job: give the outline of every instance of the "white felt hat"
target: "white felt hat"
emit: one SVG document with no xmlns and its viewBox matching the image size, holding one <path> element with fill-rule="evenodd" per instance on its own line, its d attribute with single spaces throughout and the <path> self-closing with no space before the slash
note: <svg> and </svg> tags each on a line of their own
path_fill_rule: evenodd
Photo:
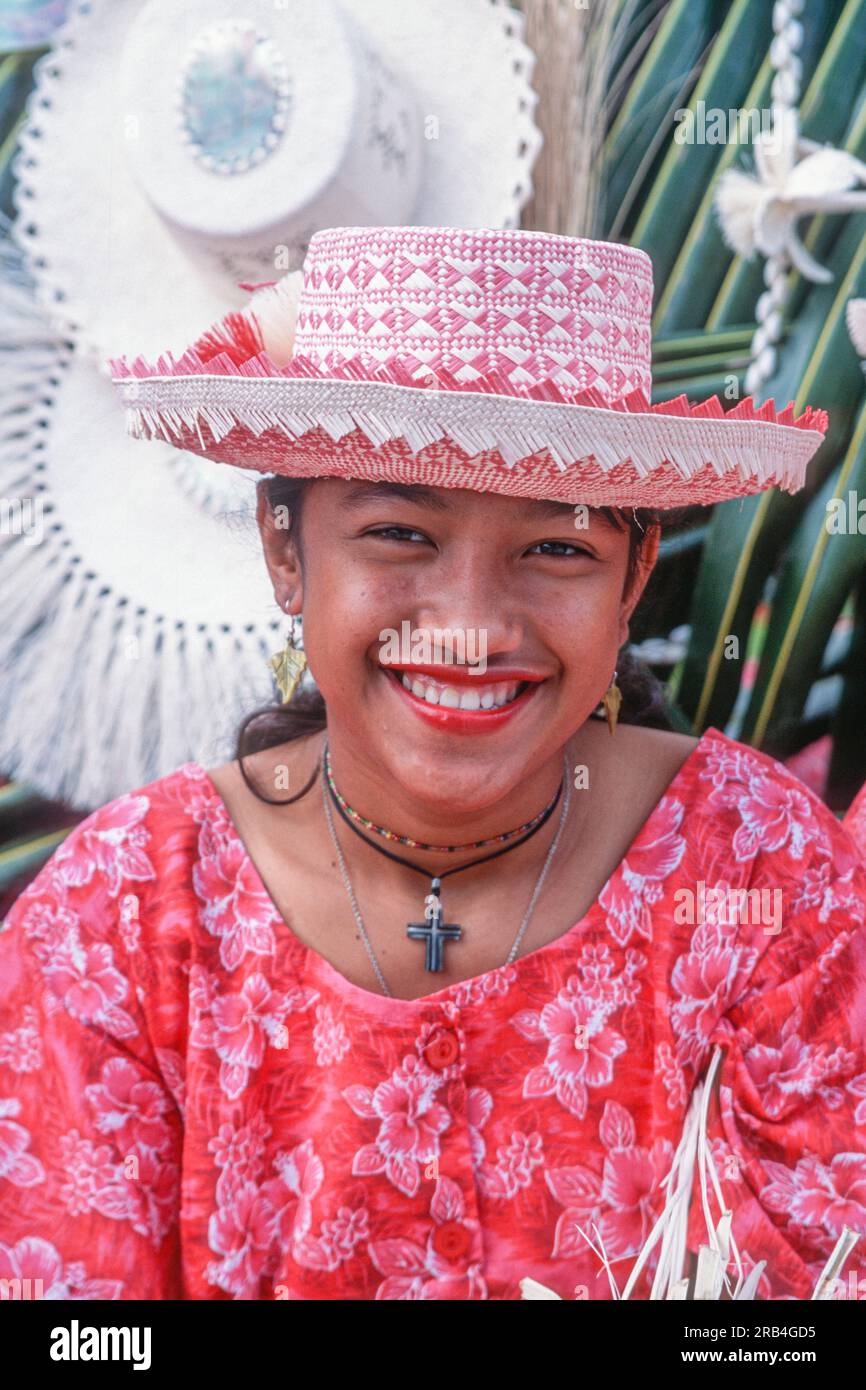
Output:
<svg viewBox="0 0 866 1390">
<path fill-rule="evenodd" d="M 301 263 L 308 241 L 317 228 L 340 224 L 515 225 L 531 192 L 530 169 L 542 139 L 532 117 L 537 98 L 529 83 L 535 59 L 522 40 L 523 16 L 502 0 L 188 0 L 92 0 L 75 5 L 51 52 L 40 62 L 17 165 L 18 236 L 31 258 L 42 302 L 61 329 L 105 357 L 136 343 L 142 352 L 184 348 L 200 327 L 246 299 L 237 283 L 269 280 Z"/>
<path fill-rule="evenodd" d="M 255 527 L 253 477 L 163 444 L 140 470 L 139 447 L 126 435 L 123 409 L 100 367 L 112 351 L 182 349 L 206 323 L 249 298 L 236 281 L 274 279 L 285 253 L 299 263 L 316 227 L 349 220 L 380 222 L 383 212 L 419 224 L 517 225 L 542 137 L 534 124 L 533 54 L 522 41 L 523 17 L 503 0 L 206 0 L 94 0 L 76 4 L 39 67 L 16 162 L 17 242 L 28 260 L 27 286 L 6 245 L 0 245 L 7 268 L 1 305 L 11 366 L 0 384 L 0 495 L 20 504 L 20 525 L 0 535 L 0 578 L 5 600 L 0 635 L 0 760 L 5 772 L 82 808 L 97 806 L 194 758 L 212 763 L 232 753 L 232 734 L 244 713 L 275 696 L 267 659 L 284 640 Z M 239 70 L 249 94 L 239 105 L 231 89 L 215 87 Z"/>
</svg>

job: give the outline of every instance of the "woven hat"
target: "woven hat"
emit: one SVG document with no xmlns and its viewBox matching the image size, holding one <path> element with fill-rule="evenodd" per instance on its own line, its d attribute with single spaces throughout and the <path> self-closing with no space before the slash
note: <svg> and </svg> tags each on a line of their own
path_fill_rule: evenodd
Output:
<svg viewBox="0 0 866 1390">
<path fill-rule="evenodd" d="M 135 437 L 161 439 L 209 459 L 269 474 L 387 479 L 595 505 L 671 507 L 712 503 L 774 487 L 796 492 L 828 426 L 827 413 L 808 407 L 796 418 L 792 401 L 778 412 L 772 400 L 757 408 L 749 397 L 728 410 L 716 396 L 692 405 L 684 396 L 652 406 L 651 350 L 652 266 L 647 253 L 631 246 L 525 230 L 350 226 L 322 230 L 312 237 L 302 269 L 254 293 L 247 307 L 210 326 L 181 356 L 118 358 L 109 365 L 127 407 L 128 429 Z"/>
</svg>

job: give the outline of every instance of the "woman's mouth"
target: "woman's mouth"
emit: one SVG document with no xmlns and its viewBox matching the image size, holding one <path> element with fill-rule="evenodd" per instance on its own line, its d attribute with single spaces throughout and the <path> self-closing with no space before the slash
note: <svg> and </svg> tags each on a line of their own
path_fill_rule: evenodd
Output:
<svg viewBox="0 0 866 1390">
<path fill-rule="evenodd" d="M 415 668 L 383 667 L 392 684 L 419 716 L 450 732 L 479 732 L 496 728 L 523 708 L 538 690 L 544 678 L 531 674 L 522 679 L 510 672 L 508 679 L 493 680 L 462 670 L 449 678 L 441 678 L 429 672 Z"/>
<path fill-rule="evenodd" d="M 399 672 L 403 687 L 420 699 L 424 699 L 427 703 L 453 709 L 472 710 L 500 708 L 509 703 L 526 687 L 527 682 L 497 682 L 472 688 L 451 686 L 422 675 L 411 678 L 404 672 Z"/>
</svg>

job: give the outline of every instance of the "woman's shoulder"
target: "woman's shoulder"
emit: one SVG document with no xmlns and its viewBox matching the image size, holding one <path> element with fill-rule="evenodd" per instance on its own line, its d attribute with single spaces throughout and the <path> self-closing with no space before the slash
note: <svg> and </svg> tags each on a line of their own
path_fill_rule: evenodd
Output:
<svg viewBox="0 0 866 1390">
<path fill-rule="evenodd" d="M 11 906 L 4 923 L 7 927 L 29 909 L 47 904 L 85 916 L 90 923 L 119 921 L 131 913 L 140 918 L 145 904 L 159 899 L 170 885 L 191 880 L 202 828 L 219 795 L 201 765 L 190 761 L 159 777 L 110 799 L 80 819 Z"/>
<path fill-rule="evenodd" d="M 714 821 L 723 836 L 731 864 L 737 870 L 747 870 L 754 886 L 766 883 L 784 893 L 789 910 L 811 924 L 829 923 L 836 913 L 836 921 L 861 921 L 866 913 L 866 864 L 853 837 L 822 798 L 776 757 L 710 728 L 702 736 L 692 786 L 694 807 Z"/>
<path fill-rule="evenodd" d="M 825 835 L 850 839 L 842 823 L 822 798 L 789 767 L 771 753 L 741 742 L 710 726 L 700 740 L 702 756 L 701 780 L 708 787 L 710 799 L 717 805 L 734 804 L 761 820 L 768 819 L 771 805 L 783 808 L 804 822 L 814 822 Z M 760 815 L 760 805 L 766 806 L 766 814 Z"/>
<path fill-rule="evenodd" d="M 219 796 L 203 766 L 189 760 L 169 772 L 119 795 L 91 812 L 75 827 L 55 856 L 61 864 L 77 858 L 94 860 L 96 869 L 107 874 L 112 884 L 125 880 L 131 884 L 151 880 L 156 872 L 153 860 L 167 846 L 171 861 L 194 852 L 201 826 Z"/>
<path fill-rule="evenodd" d="M 697 799 L 707 801 L 715 810 L 728 805 L 750 807 L 756 815 L 762 797 L 797 812 L 806 820 L 814 820 L 825 833 L 848 839 L 847 831 L 826 803 L 787 766 L 771 754 L 739 741 L 710 725 L 700 736 L 638 726 L 624 726 L 623 731 L 625 762 L 638 769 L 638 775 L 643 776 L 652 768 L 657 779 L 668 777 L 672 784 L 681 772 Z"/>
<path fill-rule="evenodd" d="M 638 725 L 624 724 L 617 726 L 614 737 L 608 745 L 612 751 L 616 741 L 621 765 L 634 769 L 634 774 L 645 783 L 649 779 L 667 785 L 700 745 L 702 741 L 700 737 L 665 729 Z M 608 740 L 599 740 L 606 744 Z"/>
<path fill-rule="evenodd" d="M 27 1007 L 55 1045 L 77 1049 L 90 1060 L 100 1054 L 115 1061 L 115 1077 L 133 1075 L 126 1064 L 137 1059 L 150 1078 L 160 1076 L 181 1106 L 189 1007 L 189 975 L 198 912 L 196 878 L 201 836 L 207 832 L 216 793 L 199 764 L 187 763 L 100 805 L 79 821 L 11 906 L 0 929 L 0 1030 L 8 1017 L 7 1030 Z M 126 1074 L 112 1051 L 121 1045 Z"/>
<path fill-rule="evenodd" d="M 824 879 L 830 874 L 850 877 L 857 866 L 866 873 L 866 865 L 853 837 L 821 797 L 774 755 L 736 740 L 711 725 L 698 737 L 654 729 L 625 725 L 619 763 L 635 787 L 641 784 L 656 798 L 664 796 L 668 807 L 676 811 L 691 841 L 707 844 L 715 854 L 722 846 L 732 865 L 795 877 L 811 871 Z"/>
</svg>

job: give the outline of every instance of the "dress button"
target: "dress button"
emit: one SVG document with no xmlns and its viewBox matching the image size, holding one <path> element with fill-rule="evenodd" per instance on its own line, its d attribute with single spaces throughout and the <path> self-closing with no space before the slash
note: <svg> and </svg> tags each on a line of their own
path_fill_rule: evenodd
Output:
<svg viewBox="0 0 866 1390">
<path fill-rule="evenodd" d="M 471 1235 L 468 1229 L 460 1222 L 452 1220 L 443 1223 L 437 1227 L 432 1237 L 432 1243 L 437 1253 L 449 1261 L 454 1261 L 465 1255 L 471 1244 Z"/>
<path fill-rule="evenodd" d="M 436 1070 L 442 1070 L 455 1062 L 459 1055 L 459 1044 L 456 1035 L 448 1030 L 441 1030 L 431 1042 L 424 1048 L 424 1057 L 428 1064 Z"/>
</svg>

